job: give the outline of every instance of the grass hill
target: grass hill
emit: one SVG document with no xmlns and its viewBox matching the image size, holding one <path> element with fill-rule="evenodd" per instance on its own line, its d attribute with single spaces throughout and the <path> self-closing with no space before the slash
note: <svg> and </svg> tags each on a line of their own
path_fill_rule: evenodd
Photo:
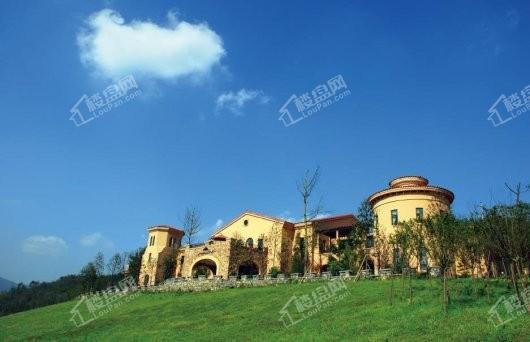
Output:
<svg viewBox="0 0 530 342">
<path fill-rule="evenodd" d="M 0 318 L 0 340 L 30 339 L 119 341 L 124 340 L 311 340 L 432 340 L 481 341 L 490 340 L 529 341 L 530 314 L 521 315 L 496 329 L 488 320 L 488 311 L 496 301 L 504 295 L 510 295 L 506 282 L 499 280 L 491 283 L 489 301 L 485 294 L 483 284 L 473 285 L 470 279 L 450 281 L 452 300 L 448 314 L 444 314 L 440 302 L 440 281 L 414 280 L 414 299 L 412 305 L 405 299 L 408 294 L 406 287 L 401 300 L 401 284 L 399 280 L 394 281 L 394 301 L 390 304 L 391 281 L 373 281 L 347 282 L 347 289 L 342 290 L 342 298 L 335 296 L 336 302 L 329 300 L 323 303 L 322 308 L 287 329 L 280 320 L 280 311 L 293 295 L 299 296 L 310 295 L 326 283 L 285 284 L 267 287 L 228 289 L 215 292 L 195 293 L 141 293 L 125 302 L 128 297 L 122 298 L 123 304 L 84 326 L 76 328 L 70 320 L 70 311 L 77 302 L 72 301 L 7 316 Z"/>
</svg>

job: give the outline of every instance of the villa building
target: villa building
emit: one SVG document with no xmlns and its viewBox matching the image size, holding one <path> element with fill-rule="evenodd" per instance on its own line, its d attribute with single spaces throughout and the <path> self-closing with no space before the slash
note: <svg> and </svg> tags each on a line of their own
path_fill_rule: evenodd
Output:
<svg viewBox="0 0 530 342">
<path fill-rule="evenodd" d="M 327 270 L 328 261 L 332 255 L 331 246 L 348 237 L 357 221 L 353 214 L 347 214 L 315 219 L 305 222 L 292 222 L 254 212 L 246 211 L 212 234 L 209 240 L 203 243 L 182 247 L 181 241 L 184 234 L 182 230 L 166 225 L 158 225 L 149 228 L 148 244 L 143 255 L 140 277 L 140 283 L 144 285 L 152 285 L 168 277 L 194 277 L 198 274 L 208 277 L 218 277 L 227 278 L 232 275 L 253 274 L 266 275 L 274 269 L 283 273 L 291 273 L 293 266 L 293 256 L 297 250 L 308 248 L 308 267 L 311 272 L 319 273 Z M 390 235 L 398 222 L 426 216 L 437 210 L 448 210 L 454 198 L 453 192 L 440 187 L 429 186 L 426 178 L 414 176 L 399 177 L 391 181 L 389 188 L 375 193 L 368 198 L 374 212 L 375 224 L 383 234 Z M 377 274 L 380 268 L 378 255 L 374 246 L 374 237 L 372 231 L 367 240 L 367 258 L 363 266 Z M 417 267 L 425 268 L 429 265 L 426 255 L 421 257 Z M 164 274 L 167 270 L 167 265 L 171 265 L 170 274 Z"/>
<path fill-rule="evenodd" d="M 440 211 L 448 211 L 454 199 L 454 194 L 450 191 L 444 188 L 436 186 L 430 186 L 427 179 L 419 176 L 404 176 L 389 181 L 389 187 L 373 194 L 367 199 L 372 207 L 374 216 L 374 225 L 377 229 L 377 232 L 383 236 L 388 237 L 392 236 L 399 222 L 408 221 L 413 219 L 418 220 Z M 413 258 L 411 267 L 415 268 L 421 272 L 425 272 L 429 266 L 433 266 L 429 262 L 426 250 L 422 248 L 419 252 L 418 258 Z M 383 265 L 376 248 L 372 248 L 369 254 L 370 258 L 368 262 L 373 268 L 375 274 L 378 274 L 379 270 L 387 267 L 390 265 Z M 390 263 L 399 258 L 399 250 L 394 250 Z"/>
</svg>

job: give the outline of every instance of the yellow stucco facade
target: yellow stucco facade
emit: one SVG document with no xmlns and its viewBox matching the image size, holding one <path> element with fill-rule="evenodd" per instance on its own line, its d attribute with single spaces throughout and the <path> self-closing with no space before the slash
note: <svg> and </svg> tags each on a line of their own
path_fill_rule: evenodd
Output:
<svg viewBox="0 0 530 342">
<path fill-rule="evenodd" d="M 450 191 L 444 188 L 437 186 L 430 186 L 429 182 L 426 178 L 418 176 L 404 176 L 394 179 L 389 182 L 389 187 L 371 195 L 368 200 L 372 207 L 374 214 L 375 225 L 378 233 L 390 238 L 394 233 L 398 223 L 415 219 L 420 219 L 441 211 L 448 211 L 454 199 L 454 194 Z M 371 254 L 374 266 L 375 273 L 377 274 L 379 269 L 383 267 L 377 257 L 376 253 L 372 250 Z M 417 268 L 421 272 L 419 258 L 413 258 L 411 266 Z M 423 268 L 434 266 L 425 255 L 422 259 L 424 264 Z"/>
<path fill-rule="evenodd" d="M 356 218 L 351 214 L 340 215 L 296 223 L 254 212 L 244 212 L 212 234 L 211 238 L 203 243 L 186 246 L 181 246 L 181 240 L 184 234 L 182 230 L 166 225 L 155 226 L 148 229 L 149 233 L 147 246 L 143 257 L 139 282 L 144 285 L 156 284 L 164 278 L 164 259 L 171 258 L 174 262 L 174 267 L 171 271 L 171 276 L 180 277 L 193 277 L 198 276 L 227 278 L 232 275 L 253 274 L 266 275 L 274 268 L 284 273 L 291 273 L 293 255 L 300 244 L 308 248 L 308 271 L 318 273 L 326 270 L 331 253 L 330 246 L 347 237 L 356 222 Z M 417 176 L 407 176 L 394 179 L 389 184 L 389 188 L 376 192 L 368 198 L 375 214 L 378 231 L 388 236 L 393 233 L 397 222 L 416 218 L 420 214 L 426 216 L 438 210 L 448 210 L 454 198 L 453 192 L 443 188 L 429 185 L 427 179 Z M 377 275 L 379 266 L 373 247 L 369 252 L 369 263 Z"/>
</svg>

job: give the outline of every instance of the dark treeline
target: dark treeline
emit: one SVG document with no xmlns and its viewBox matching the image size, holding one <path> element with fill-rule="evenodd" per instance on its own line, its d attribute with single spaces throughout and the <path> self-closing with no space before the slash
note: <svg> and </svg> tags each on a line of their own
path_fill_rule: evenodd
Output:
<svg viewBox="0 0 530 342">
<path fill-rule="evenodd" d="M 83 267 L 80 274 L 63 276 L 56 280 L 51 282 L 41 282 L 33 281 L 26 285 L 22 283 L 11 289 L 5 292 L 0 293 L 0 316 L 28 310 L 40 307 L 59 303 L 71 300 L 83 294 L 103 290 L 109 286 L 114 285 L 124 277 L 124 273 L 130 274 L 137 280 L 140 271 L 141 259 L 143 252 L 143 247 L 131 253 L 115 254 L 105 263 L 104 257 L 102 253 L 98 253 L 93 260 Z"/>
</svg>

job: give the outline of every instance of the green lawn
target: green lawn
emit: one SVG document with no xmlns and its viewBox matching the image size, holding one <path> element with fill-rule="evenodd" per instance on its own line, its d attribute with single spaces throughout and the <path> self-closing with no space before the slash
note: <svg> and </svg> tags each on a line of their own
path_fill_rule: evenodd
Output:
<svg viewBox="0 0 530 342">
<path fill-rule="evenodd" d="M 20 339 L 85 340 L 217 340 L 378 340 L 456 340 L 460 341 L 487 340 L 530 341 L 530 315 L 522 315 L 508 323 L 496 328 L 488 321 L 488 310 L 502 294 L 509 294 L 505 282 L 498 281 L 492 286 L 491 299 L 473 293 L 470 280 L 451 280 L 453 301 L 446 316 L 443 312 L 440 303 L 439 281 L 414 280 L 414 303 L 410 306 L 407 300 L 400 300 L 401 280 L 393 282 L 397 291 L 393 306 L 389 301 L 391 281 L 382 281 L 347 282 L 347 289 L 339 293 L 348 295 L 287 329 L 279 320 L 281 309 L 292 296 L 310 294 L 325 283 L 287 284 L 258 288 L 225 289 L 217 292 L 199 293 L 173 293 L 141 294 L 84 326 L 76 328 L 70 320 L 70 311 L 76 302 L 69 302 L 20 313 L 0 318 L 0 341 Z M 482 294 L 482 285 L 479 281 L 478 290 Z"/>
</svg>

